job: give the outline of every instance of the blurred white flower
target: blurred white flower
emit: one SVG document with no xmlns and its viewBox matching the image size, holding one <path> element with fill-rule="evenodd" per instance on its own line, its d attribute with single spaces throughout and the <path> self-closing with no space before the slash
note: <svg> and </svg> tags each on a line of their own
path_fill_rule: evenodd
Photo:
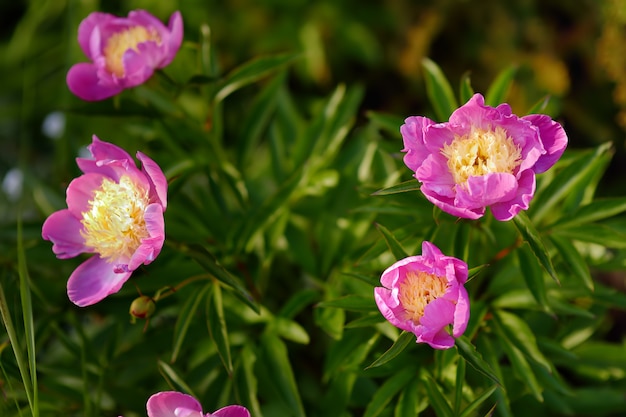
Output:
<svg viewBox="0 0 626 417">
<path fill-rule="evenodd" d="M 59 111 L 55 111 L 48 114 L 45 118 L 42 124 L 42 133 L 48 137 L 52 139 L 58 139 L 63 136 L 65 131 L 66 119 L 65 114 Z"/>
<path fill-rule="evenodd" d="M 21 197 L 23 188 L 24 176 L 22 171 L 18 168 L 12 168 L 6 173 L 4 178 L 2 182 L 2 189 L 7 196 L 11 201 L 17 201 Z"/>
</svg>

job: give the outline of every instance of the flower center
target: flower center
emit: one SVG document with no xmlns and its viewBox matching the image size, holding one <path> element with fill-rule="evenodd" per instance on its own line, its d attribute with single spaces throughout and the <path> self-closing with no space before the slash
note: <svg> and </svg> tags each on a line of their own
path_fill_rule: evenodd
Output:
<svg viewBox="0 0 626 417">
<path fill-rule="evenodd" d="M 498 127 L 493 130 L 485 130 L 472 127 L 469 134 L 462 136 L 456 136 L 450 144 L 445 144 L 441 152 L 448 160 L 447 164 L 456 184 L 464 184 L 472 176 L 480 176 L 492 173 L 510 173 L 521 164 L 521 150 L 507 134 L 504 128 Z"/>
<path fill-rule="evenodd" d="M 399 287 L 399 300 L 406 312 L 406 318 L 418 324 L 423 315 L 425 307 L 433 300 L 443 295 L 448 287 L 448 283 L 445 277 L 441 277 L 436 275 L 420 271 L 416 272 L 408 272 L 404 280 Z"/>
<path fill-rule="evenodd" d="M 108 179 L 104 179 L 100 188 L 94 192 L 93 199 L 89 201 L 89 209 L 83 213 L 82 223 L 83 227 L 81 234 L 85 241 L 85 245 L 95 250 L 103 258 L 110 260 L 122 258 L 130 258 L 141 243 L 142 239 L 149 237 L 144 217 L 145 210 L 149 203 L 148 193 L 133 183 L 128 176 L 122 176 L 118 183 Z"/>
<path fill-rule="evenodd" d="M 148 41 L 153 41 L 160 45 L 161 39 L 157 31 L 153 28 L 147 28 L 143 26 L 134 26 L 113 34 L 108 39 L 104 51 L 106 66 L 107 70 L 118 77 L 124 76 L 125 70 L 123 60 L 124 53 L 130 49 L 138 51 L 138 44 Z"/>
</svg>

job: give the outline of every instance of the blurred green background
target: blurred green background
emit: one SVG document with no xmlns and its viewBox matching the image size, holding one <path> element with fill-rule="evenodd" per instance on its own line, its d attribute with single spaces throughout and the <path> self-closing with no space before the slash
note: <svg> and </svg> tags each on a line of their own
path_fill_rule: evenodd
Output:
<svg viewBox="0 0 626 417">
<path fill-rule="evenodd" d="M 149 379 L 153 358 L 146 355 L 140 326 L 118 330 L 108 320 L 112 317 L 125 324 L 128 301 L 136 290 L 129 284 L 123 298 L 114 298 L 88 311 L 72 308 L 61 289 L 77 261 L 57 261 L 39 237 L 43 216 L 63 206 L 63 187 L 79 173 L 72 158 L 90 141 L 93 133 L 130 151 L 144 148 L 164 152 L 165 145 L 154 137 L 158 120 L 148 120 L 133 112 L 124 117 L 109 114 L 115 101 L 85 104 L 68 92 L 64 76 L 72 64 L 86 60 L 77 44 L 76 31 L 81 20 L 96 9 L 124 16 L 132 9 L 145 8 L 165 22 L 174 10 L 182 11 L 186 41 L 174 63 L 165 71 L 172 77 L 194 71 L 188 67 L 202 37 L 210 36 L 217 72 L 222 74 L 259 55 L 280 52 L 300 52 L 300 57 L 290 67 L 287 83 L 296 107 L 307 117 L 320 109 L 320 98 L 329 96 L 339 83 L 363 88 L 349 94 L 353 103 L 363 90 L 355 131 L 366 125 L 366 112 L 371 110 L 400 116 L 423 115 L 434 117 L 426 97 L 421 62 L 425 56 L 438 63 L 454 85 L 469 71 L 474 89 L 483 93 L 499 72 L 515 64 L 518 70 L 510 96 L 513 111 L 522 114 L 542 98 L 551 96 L 547 111 L 565 125 L 572 148 L 587 148 L 611 141 L 616 153 L 601 185 L 599 195 L 623 195 L 626 157 L 624 135 L 626 128 L 626 0 L 515 0 L 365 1 L 348 0 L 308 1 L 304 0 L 156 1 L 32 0 L 0 3 L 0 177 L 3 186 L 0 195 L 0 260 L 11 275 L 15 264 L 15 223 L 18 209 L 25 222 L 25 236 L 30 264 L 33 274 L 48 278 L 37 282 L 34 299 L 47 302 L 40 310 L 57 314 L 48 330 L 44 324 L 50 318 L 41 313 L 38 340 L 47 340 L 51 333 L 58 337 L 68 328 L 106 328 L 90 343 L 106 352 L 97 357 L 102 368 L 111 367 L 110 379 L 134 373 L 137 380 Z M 225 124 L 236 127 L 260 87 L 254 85 L 234 93 L 225 104 Z M 191 273 L 179 267 L 187 264 L 169 251 L 150 272 L 158 281 L 144 284 L 155 290 L 172 278 Z M 110 394 L 140 410 L 145 402 L 145 386 L 131 392 L 113 385 Z M 604 336 L 613 343 L 623 339 L 622 312 L 611 310 L 611 326 Z M 171 335 L 158 326 L 150 341 L 157 357 L 170 346 Z M 288 287 L 273 291 L 266 301 L 268 307 L 276 311 L 295 289 Z M 340 264 L 348 255 L 337 249 L 320 268 L 312 258 L 310 270 L 320 269 L 322 278 L 333 262 Z M 273 266 L 282 276 L 297 275 L 293 264 L 282 259 Z M 54 387 L 60 391 L 83 382 L 75 373 Z M 303 360 L 298 365 L 308 370 L 311 350 L 296 348 L 292 351 Z M 171 328 L 178 310 L 163 302 L 164 319 Z M 226 130 L 225 145 L 230 154 L 236 154 L 238 142 Z M 403 146 L 395 137 L 383 144 L 386 151 L 398 153 Z M 320 230 L 334 230 L 334 210 L 321 223 Z M 305 385 L 305 400 L 315 405 L 318 392 Z M 183 223 L 170 208 L 168 228 L 187 238 L 170 224 Z M 115 365 L 107 362 L 109 350 L 126 358 Z M 161 158 L 165 169 L 174 167 L 177 155 Z M 624 290 L 624 274 L 615 274 L 613 286 Z M 303 213 L 323 213 L 322 204 L 307 206 Z M 338 199 L 336 211 L 342 211 L 347 203 Z M 92 335 L 81 334 L 85 346 Z M 41 373 L 53 376 L 43 363 Z M 205 23 L 211 29 L 209 34 L 200 30 Z M 204 346 L 194 346 L 192 352 L 201 351 Z M 147 92 L 138 88 L 136 98 Z M 51 363 L 58 352 L 51 349 Z M 430 214 L 430 204 L 421 209 Z M 189 363 L 201 361 L 193 355 Z"/>
</svg>

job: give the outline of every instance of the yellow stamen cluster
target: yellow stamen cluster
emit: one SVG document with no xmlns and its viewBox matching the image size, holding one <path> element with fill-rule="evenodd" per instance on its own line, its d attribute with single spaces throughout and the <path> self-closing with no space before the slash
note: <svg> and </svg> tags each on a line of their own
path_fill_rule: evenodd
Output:
<svg viewBox="0 0 626 417">
<path fill-rule="evenodd" d="M 85 241 L 85 245 L 95 250 L 103 258 L 110 260 L 122 258 L 129 259 L 140 245 L 142 239 L 149 237 L 144 217 L 145 210 L 149 203 L 148 192 L 139 187 L 127 176 L 121 176 L 119 184 L 109 179 L 104 179 L 100 188 L 94 192 L 93 199 L 89 201 L 89 209 L 83 213 L 82 223 L 83 227 L 81 234 Z"/>
<path fill-rule="evenodd" d="M 141 26 L 134 26 L 116 33 L 110 36 L 104 49 L 104 53 L 107 70 L 118 77 L 124 76 L 125 72 L 123 61 L 123 56 L 126 51 L 130 49 L 138 51 L 137 45 L 143 42 L 153 41 L 161 45 L 161 39 L 157 31 L 153 28 L 148 28 Z"/>
<path fill-rule="evenodd" d="M 513 173 L 514 169 L 521 163 L 521 150 L 507 134 L 504 128 L 498 126 L 493 130 L 485 130 L 472 127 L 469 134 L 462 136 L 456 136 L 451 143 L 444 145 L 442 153 L 447 159 L 447 164 L 456 184 L 464 184 L 472 176 L 481 176 L 490 173 Z"/>
<path fill-rule="evenodd" d="M 406 312 L 406 318 L 413 321 L 418 324 L 423 315 L 425 307 L 433 300 L 443 295 L 448 287 L 448 283 L 445 277 L 441 277 L 436 275 L 420 271 L 416 272 L 408 272 L 404 280 L 399 287 L 399 300 Z"/>
</svg>

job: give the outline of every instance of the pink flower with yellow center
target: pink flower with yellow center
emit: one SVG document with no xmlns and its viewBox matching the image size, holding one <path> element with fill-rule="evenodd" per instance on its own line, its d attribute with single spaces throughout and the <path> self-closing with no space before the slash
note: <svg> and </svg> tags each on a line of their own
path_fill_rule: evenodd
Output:
<svg viewBox="0 0 626 417">
<path fill-rule="evenodd" d="M 67 188 L 67 208 L 53 213 L 47 218 L 42 227 L 42 237 L 53 243 L 53 251 L 59 259 L 71 258 L 83 253 L 95 254 L 77 267 L 68 280 L 67 289 L 70 300 L 80 306 L 93 305 L 109 295 L 117 292 L 139 266 L 151 263 L 160 253 L 165 238 L 163 214 L 167 204 L 167 181 L 162 171 L 154 161 L 142 153 L 136 152 L 143 168 L 138 169 L 132 157 L 122 149 L 114 145 L 100 140 L 94 135 L 92 144 L 88 147 L 93 159 L 77 158 L 77 164 L 84 174 L 72 181 Z"/>
<path fill-rule="evenodd" d="M 149 13 L 143 10 L 130 11 L 127 18 L 117 17 L 108 13 L 94 12 L 81 22 L 78 31 L 78 41 L 82 50 L 92 62 L 76 64 L 69 69 L 66 81 L 71 92 L 83 100 L 96 101 L 111 97 L 126 89 L 142 84 L 152 76 L 155 70 L 170 65 L 181 45 L 183 36 L 183 24 L 180 12 L 175 12 L 170 18 L 168 27 Z"/>
<path fill-rule="evenodd" d="M 445 123 L 437 123 L 425 117 L 413 116 L 406 119 L 400 130 L 404 140 L 405 164 L 415 172 L 414 176 L 421 182 L 421 190 L 428 200 L 451 215 L 472 219 L 481 218 L 488 206 L 496 219 L 502 221 L 510 220 L 521 210 L 527 210 L 535 191 L 535 175 L 544 172 L 554 165 L 566 148 L 568 139 L 563 127 L 546 115 L 536 114 L 520 117 L 512 114 L 509 104 L 502 104 L 496 107 L 486 106 L 482 95 L 476 93 L 467 103 L 456 110 Z"/>
<path fill-rule="evenodd" d="M 224 407 L 212 413 L 203 413 L 201 404 L 193 397 L 189 395 L 174 391 L 167 391 L 154 394 L 148 399 L 146 407 L 148 417 L 250 417 L 250 413 L 245 407 L 238 405 L 232 405 Z"/>
<path fill-rule="evenodd" d="M 422 245 L 422 255 L 408 257 L 395 263 L 384 271 L 381 277 L 382 287 L 375 287 L 374 294 L 377 305 L 383 316 L 392 324 L 401 329 L 415 334 L 418 343 L 426 343 L 436 349 L 448 349 L 454 345 L 454 338 L 459 337 L 465 331 L 469 318 L 469 298 L 464 285 L 468 277 L 468 268 L 466 263 L 454 257 L 446 256 L 432 243 L 425 241 Z"/>
</svg>

